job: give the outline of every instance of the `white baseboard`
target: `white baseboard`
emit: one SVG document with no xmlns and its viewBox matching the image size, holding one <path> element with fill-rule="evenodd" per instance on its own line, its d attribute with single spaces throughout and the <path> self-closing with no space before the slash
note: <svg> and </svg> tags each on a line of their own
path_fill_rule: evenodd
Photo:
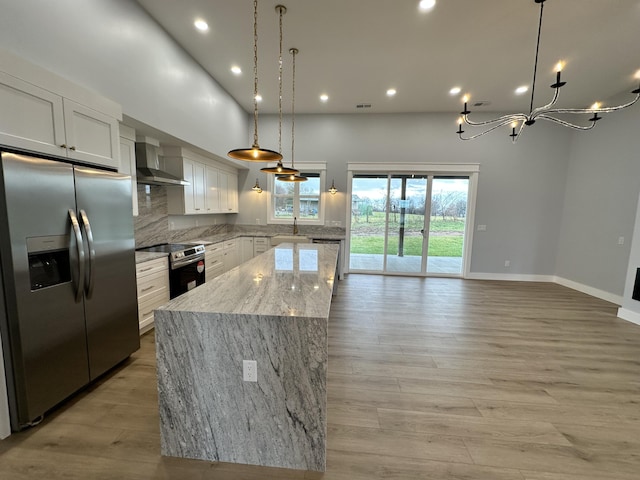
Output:
<svg viewBox="0 0 640 480">
<path fill-rule="evenodd" d="M 623 302 L 623 296 L 617 295 L 576 282 L 560 277 L 555 276 L 553 281 L 564 286 L 581 292 L 589 295 L 621 306 Z"/>
<path fill-rule="evenodd" d="M 539 282 L 554 282 L 554 276 L 543 275 L 517 274 L 481 273 L 473 272 L 475 273 L 470 273 L 464 278 L 475 280 L 485 280 L 508 281 Z"/>
<path fill-rule="evenodd" d="M 631 310 L 623 308 L 619 308 L 617 314 L 618 317 L 622 319 L 638 325 L 640 325 L 640 313 L 635 312 Z"/>
</svg>

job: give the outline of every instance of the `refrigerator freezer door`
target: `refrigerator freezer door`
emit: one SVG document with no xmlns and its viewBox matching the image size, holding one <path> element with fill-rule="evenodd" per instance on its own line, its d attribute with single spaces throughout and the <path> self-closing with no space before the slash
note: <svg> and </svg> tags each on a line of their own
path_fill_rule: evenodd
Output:
<svg viewBox="0 0 640 480">
<path fill-rule="evenodd" d="M 80 280 L 76 238 L 72 231 L 69 210 L 75 208 L 73 167 L 63 163 L 2 152 L 2 191 L 0 202 L 1 217 L 7 216 L 0 230 L 3 281 L 6 306 L 0 316 L 7 368 L 12 427 L 16 429 L 33 420 L 89 382 L 83 299 L 75 300 L 75 288 Z M 50 281 L 42 282 L 41 277 L 48 272 Z"/>
<path fill-rule="evenodd" d="M 85 306 L 90 372 L 91 379 L 94 379 L 127 357 L 139 348 L 139 337 L 135 269 L 135 247 L 133 221 L 131 206 L 131 181 L 129 176 L 76 166 L 75 170 L 77 206 L 87 254 L 85 289 Z"/>
</svg>

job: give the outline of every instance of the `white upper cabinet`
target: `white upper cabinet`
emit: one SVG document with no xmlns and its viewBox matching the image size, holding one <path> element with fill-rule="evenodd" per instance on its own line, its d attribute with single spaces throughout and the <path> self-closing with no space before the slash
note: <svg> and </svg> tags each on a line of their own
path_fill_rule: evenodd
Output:
<svg viewBox="0 0 640 480">
<path fill-rule="evenodd" d="M 135 130 L 124 125 L 120 125 L 120 165 L 119 172 L 131 176 L 132 194 L 132 208 L 133 216 L 138 216 L 139 212 L 137 193 L 136 172 L 135 141 Z"/>
<path fill-rule="evenodd" d="M 0 137 L 0 143 L 12 146 L 41 152 L 54 155 L 66 155 L 65 137 L 63 106 L 63 98 L 48 91 L 23 81 L 0 71 Z"/>
<path fill-rule="evenodd" d="M 66 139 L 67 157 L 84 162 L 116 168 L 119 168 L 119 125 L 117 120 L 87 107 L 67 99 L 63 99 Z"/>
<path fill-rule="evenodd" d="M 120 160 L 119 133 L 118 121 L 122 115 L 120 106 L 108 100 L 60 78 L 45 70 L 3 53 L 0 75 L 0 144 L 41 153 L 66 157 L 85 163 L 118 169 Z"/>
<path fill-rule="evenodd" d="M 164 149 L 165 170 L 184 179 L 191 185 L 170 187 L 167 190 L 169 214 L 207 214 L 238 213 L 238 203 L 237 174 L 231 172 L 211 159 L 193 153 L 179 147 Z"/>
<path fill-rule="evenodd" d="M 216 213 L 220 211 L 219 177 L 219 171 L 211 166 L 207 165 L 205 168 L 206 176 L 206 191 L 205 195 L 206 205 L 206 213 Z"/>
</svg>

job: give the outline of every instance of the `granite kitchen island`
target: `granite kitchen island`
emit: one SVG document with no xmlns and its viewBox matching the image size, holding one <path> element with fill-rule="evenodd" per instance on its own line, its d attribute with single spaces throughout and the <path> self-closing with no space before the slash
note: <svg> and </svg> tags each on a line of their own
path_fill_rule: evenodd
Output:
<svg viewBox="0 0 640 480">
<path fill-rule="evenodd" d="M 327 327 L 338 253 L 338 245 L 314 244 L 282 244 L 177 298 L 155 312 L 159 402 L 161 430 L 161 450 L 163 455 L 215 461 L 319 471 L 324 471 L 326 463 L 326 419 Z M 257 368 L 257 382 L 243 381 L 243 360 L 255 360 Z"/>
</svg>

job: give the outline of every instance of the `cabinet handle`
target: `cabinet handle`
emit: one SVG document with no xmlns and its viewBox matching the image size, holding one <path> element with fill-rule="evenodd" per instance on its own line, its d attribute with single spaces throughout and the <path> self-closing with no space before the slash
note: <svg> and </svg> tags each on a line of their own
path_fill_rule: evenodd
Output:
<svg viewBox="0 0 640 480">
<path fill-rule="evenodd" d="M 71 146 L 70 149 L 70 150 L 75 151 L 76 151 L 76 147 L 75 146 Z"/>
<path fill-rule="evenodd" d="M 153 289 L 154 288 L 156 287 L 153 285 L 152 286 L 142 289 L 141 292 L 145 292 Z"/>
<path fill-rule="evenodd" d="M 146 267 L 148 268 L 144 268 L 139 271 L 141 272 L 145 272 L 150 270 L 154 268 L 155 267 Z"/>
<path fill-rule="evenodd" d="M 66 149 L 67 147 L 67 145 L 63 143 L 63 144 L 60 145 L 60 148 L 62 148 Z"/>
<path fill-rule="evenodd" d="M 195 208 L 196 211 L 200 211 L 200 208 Z"/>
</svg>

